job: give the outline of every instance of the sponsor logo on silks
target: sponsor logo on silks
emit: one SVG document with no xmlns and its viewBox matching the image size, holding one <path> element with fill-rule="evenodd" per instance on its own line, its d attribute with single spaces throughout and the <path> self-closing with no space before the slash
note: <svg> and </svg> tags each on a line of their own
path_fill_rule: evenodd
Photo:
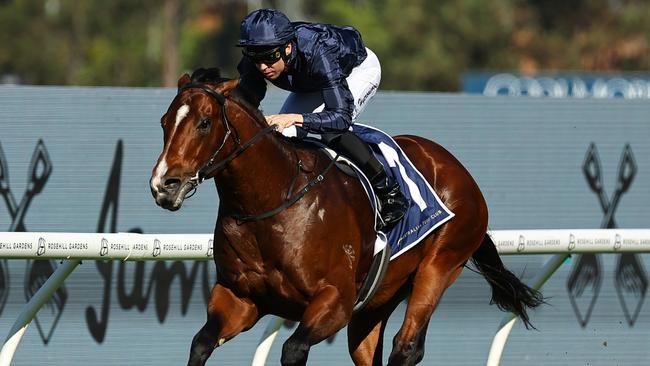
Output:
<svg viewBox="0 0 650 366">
<path fill-rule="evenodd" d="M 108 253 L 108 240 L 104 238 L 102 238 L 101 243 L 100 256 L 106 256 Z"/>
<path fill-rule="evenodd" d="M 519 238 L 518 246 L 517 248 L 517 252 L 522 252 L 525 248 L 525 237 L 522 235 L 520 235 Z"/>
<path fill-rule="evenodd" d="M 613 249 L 617 251 L 618 250 L 621 248 L 622 243 L 622 239 L 620 235 L 618 234 L 616 234 L 615 237 L 615 241 Z"/>
<path fill-rule="evenodd" d="M 207 257 L 212 257 L 213 255 L 213 239 L 209 239 L 208 244 L 208 248 L 206 254 Z"/>
<path fill-rule="evenodd" d="M 158 239 L 154 239 L 154 248 L 152 253 L 153 257 L 158 257 L 161 253 L 161 245 L 159 240 Z"/>
<path fill-rule="evenodd" d="M 40 256 L 41 256 L 45 253 L 46 249 L 46 242 L 44 238 L 40 237 L 38 243 L 37 255 Z"/>
<path fill-rule="evenodd" d="M 572 233 L 570 233 L 569 238 L 568 251 L 573 251 L 575 248 L 576 244 L 575 235 Z"/>
</svg>

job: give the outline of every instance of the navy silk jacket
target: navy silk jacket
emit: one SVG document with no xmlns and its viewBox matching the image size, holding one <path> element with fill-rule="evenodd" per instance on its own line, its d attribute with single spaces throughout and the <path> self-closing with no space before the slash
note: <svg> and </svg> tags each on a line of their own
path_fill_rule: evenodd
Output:
<svg viewBox="0 0 650 366">
<path fill-rule="evenodd" d="M 357 30 L 348 26 L 342 27 L 325 24 L 292 22 L 296 33 L 293 50 L 287 61 L 289 69 L 282 73 L 279 78 L 271 82 L 279 88 L 297 93 L 321 91 L 325 106 L 321 113 L 303 113 L 304 122 L 302 128 L 311 133 L 319 134 L 347 129 L 352 123 L 352 115 L 354 108 L 354 100 L 346 81 L 352 69 L 362 63 L 367 55 L 361 36 Z M 265 97 L 267 86 L 265 77 L 248 58 L 243 57 L 238 66 L 242 86 L 259 102 Z"/>
</svg>

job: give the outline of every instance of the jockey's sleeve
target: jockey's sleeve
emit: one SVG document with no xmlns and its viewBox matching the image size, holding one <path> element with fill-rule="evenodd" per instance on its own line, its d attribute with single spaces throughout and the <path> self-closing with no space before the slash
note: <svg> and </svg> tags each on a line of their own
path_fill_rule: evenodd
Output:
<svg viewBox="0 0 650 366">
<path fill-rule="evenodd" d="M 348 129 L 352 123 L 352 117 L 354 106 L 354 98 L 348 86 L 345 75 L 335 59 L 326 53 L 316 60 L 312 66 L 312 74 L 316 83 L 322 85 L 321 93 L 324 103 L 324 107 L 323 111 L 315 113 L 307 113 L 303 114 L 303 128 L 312 133 L 320 134 L 328 132 L 344 130 Z"/>
<path fill-rule="evenodd" d="M 240 90 L 244 93 L 247 100 L 256 107 L 259 108 L 260 103 L 264 99 L 267 89 L 267 84 L 262 74 L 257 69 L 253 63 L 248 58 L 243 57 L 237 67 L 240 75 Z"/>
</svg>

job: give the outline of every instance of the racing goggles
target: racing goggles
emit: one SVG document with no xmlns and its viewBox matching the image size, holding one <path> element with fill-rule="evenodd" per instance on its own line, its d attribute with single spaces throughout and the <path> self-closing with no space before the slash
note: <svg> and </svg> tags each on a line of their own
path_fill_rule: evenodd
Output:
<svg viewBox="0 0 650 366">
<path fill-rule="evenodd" d="M 274 64 L 283 57 L 283 52 L 282 48 L 285 46 L 274 46 L 272 47 L 246 47 L 242 49 L 242 54 L 256 64 L 263 64 L 270 65 Z"/>
</svg>

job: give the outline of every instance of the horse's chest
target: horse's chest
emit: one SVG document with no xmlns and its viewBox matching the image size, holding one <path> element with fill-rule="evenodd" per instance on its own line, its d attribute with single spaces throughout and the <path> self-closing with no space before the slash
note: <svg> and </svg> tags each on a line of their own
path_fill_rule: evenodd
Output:
<svg viewBox="0 0 650 366">
<path fill-rule="evenodd" d="M 243 295 L 248 296 L 263 282 L 264 273 L 264 269 L 260 261 L 255 260 L 249 256 L 240 257 L 231 252 L 227 252 L 215 254 L 219 282 L 227 284 L 237 290 Z"/>
<path fill-rule="evenodd" d="M 251 244 L 249 240 L 241 240 L 237 242 L 225 241 L 219 249 L 215 248 L 215 257 L 219 279 L 220 282 L 227 284 L 232 288 L 237 290 L 243 295 L 248 296 L 261 291 L 267 286 L 268 266 L 265 262 L 257 246 Z"/>
<path fill-rule="evenodd" d="M 290 268 L 292 263 L 284 263 L 282 258 L 268 258 L 258 251 L 256 255 L 243 255 L 232 248 L 219 251 L 215 251 L 215 256 L 218 273 L 219 282 L 230 288 L 239 296 L 253 299 L 265 308 L 271 309 L 287 307 L 292 309 L 305 301 L 305 292 L 291 275 L 292 271 L 285 272 L 281 268 Z"/>
</svg>

